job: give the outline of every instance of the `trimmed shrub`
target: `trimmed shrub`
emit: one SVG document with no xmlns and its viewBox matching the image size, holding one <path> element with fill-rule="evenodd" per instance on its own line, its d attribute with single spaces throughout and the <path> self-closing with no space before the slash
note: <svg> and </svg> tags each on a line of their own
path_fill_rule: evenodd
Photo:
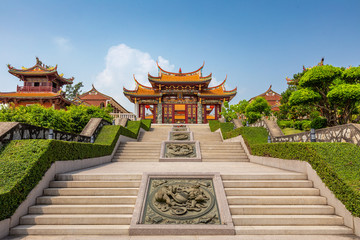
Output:
<svg viewBox="0 0 360 240">
<path fill-rule="evenodd" d="M 315 117 L 317 118 L 313 119 L 310 125 L 310 127 L 316 129 L 325 128 L 327 125 L 327 119 L 322 117 Z"/>
<path fill-rule="evenodd" d="M 325 184 L 355 217 L 360 217 L 360 148 L 353 144 L 347 143 L 293 143 L 289 142 L 283 143 L 275 143 L 267 144 L 267 134 L 266 129 L 256 128 L 247 128 L 243 127 L 242 135 L 245 141 L 253 155 L 271 157 L 283 159 L 308 161 Z"/>
<path fill-rule="evenodd" d="M 208 123 L 209 121 L 209 125 L 211 132 L 213 132 L 220 128 L 220 121 L 218 120 L 209 120 Z"/>
<path fill-rule="evenodd" d="M 300 130 L 304 129 L 302 128 L 303 122 L 301 121 L 295 121 L 294 124 L 294 128 Z"/>
<path fill-rule="evenodd" d="M 234 128 L 234 124 L 231 122 L 226 122 L 224 123 L 220 123 L 220 129 L 223 136 L 224 136 L 226 132 L 229 132 L 233 130 Z"/>
<path fill-rule="evenodd" d="M 149 131 L 151 127 L 152 120 L 148 119 L 143 119 L 139 122 L 141 123 L 141 128 L 142 128 L 147 131 Z"/>
</svg>

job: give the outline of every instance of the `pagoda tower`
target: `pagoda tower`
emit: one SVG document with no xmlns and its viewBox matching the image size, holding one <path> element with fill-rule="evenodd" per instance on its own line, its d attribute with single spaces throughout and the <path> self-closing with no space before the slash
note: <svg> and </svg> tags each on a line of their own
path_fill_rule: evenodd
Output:
<svg viewBox="0 0 360 240">
<path fill-rule="evenodd" d="M 45 65 L 36 57 L 36 63 L 33 67 L 27 68 L 17 69 L 8 64 L 9 73 L 19 78 L 19 80 L 24 82 L 24 86 L 17 86 L 17 92 L 0 92 L 0 103 L 5 104 L 13 103 L 15 107 L 20 106 L 25 106 L 33 104 L 40 104 L 46 107 L 52 107 L 55 109 L 61 109 L 73 104 L 65 98 L 65 93 L 61 91 L 62 86 L 66 84 L 72 84 L 74 78 L 64 78 L 62 74 L 58 74 L 57 69 L 57 65 L 53 67 Z"/>
<path fill-rule="evenodd" d="M 219 119 L 220 115 L 221 107 L 224 101 L 230 101 L 236 94 L 238 88 L 228 91 L 225 90 L 225 84 L 227 77 L 220 85 L 213 87 L 208 87 L 212 79 L 212 73 L 207 76 L 202 76 L 202 71 L 204 64 L 198 69 L 192 72 L 183 73 L 180 68 L 178 73 L 165 71 L 157 63 L 158 69 L 158 76 L 153 76 L 148 73 L 148 79 L 151 86 L 146 86 L 139 83 L 134 76 L 134 80 L 136 84 L 135 90 L 123 89 L 125 95 L 129 100 L 135 104 L 135 113 L 138 117 L 143 119 L 147 118 L 151 118 L 154 123 L 206 123 L 211 119 Z"/>
</svg>

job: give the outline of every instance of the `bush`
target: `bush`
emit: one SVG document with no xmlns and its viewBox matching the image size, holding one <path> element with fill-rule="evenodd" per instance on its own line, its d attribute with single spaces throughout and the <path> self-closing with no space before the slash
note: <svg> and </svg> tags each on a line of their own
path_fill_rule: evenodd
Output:
<svg viewBox="0 0 360 240">
<path fill-rule="evenodd" d="M 213 132 L 220 128 L 220 121 L 218 120 L 210 120 L 208 121 L 211 132 Z"/>
<path fill-rule="evenodd" d="M 120 135 L 119 126 L 104 126 L 99 134 L 95 144 L 86 143 L 70 142 L 55 140 L 19 140 L 11 141 L 3 150 L 0 154 L 0 220 L 11 217 L 20 204 L 24 201 L 29 193 L 37 184 L 45 173 L 55 161 L 66 160 L 73 160 L 91 158 L 103 156 L 111 154 Z"/>
<path fill-rule="evenodd" d="M 294 121 L 292 120 L 283 120 L 279 121 L 278 119 L 277 123 L 278 125 L 281 129 L 288 128 L 294 128 Z"/>
<path fill-rule="evenodd" d="M 355 145 L 348 143 L 274 143 L 272 144 L 260 144 L 251 146 L 252 154 L 260 156 L 266 156 L 284 159 L 295 159 L 309 162 L 322 180 L 326 185 L 354 216 L 360 217 L 360 152 L 360 148 Z"/>
<path fill-rule="evenodd" d="M 310 120 L 315 120 L 313 119 L 317 118 L 321 116 L 321 113 L 318 111 L 314 111 L 310 113 Z"/>
<path fill-rule="evenodd" d="M 152 120 L 148 119 L 142 119 L 140 122 L 141 126 L 140 124 L 141 128 L 142 128 L 147 131 L 149 131 L 151 127 Z"/>
<path fill-rule="evenodd" d="M 353 216 L 360 217 L 360 148 L 355 145 L 348 143 L 292 143 L 288 142 L 282 143 L 275 143 L 267 144 L 267 133 L 265 128 L 249 128 L 243 127 L 241 135 L 243 136 L 245 142 L 249 148 L 253 155 L 271 157 L 290 160 L 295 159 L 309 162 L 314 169 L 325 184 L 346 207 L 351 212 Z"/>
<path fill-rule="evenodd" d="M 67 108 L 67 111 L 63 110 L 55 110 L 52 108 L 46 108 L 38 104 L 34 105 L 26 106 L 20 106 L 16 108 L 0 108 L 0 122 L 11 122 L 9 121 L 25 123 L 36 126 L 43 127 L 66 132 L 79 134 L 91 118 L 102 118 L 110 122 L 113 120 L 109 113 L 111 109 L 109 108 L 102 109 L 98 107 L 92 106 L 82 106 L 84 105 L 77 106 L 73 105 Z"/>
<path fill-rule="evenodd" d="M 311 125 L 310 123 L 311 128 L 317 129 L 324 128 L 327 126 L 327 119 L 322 117 L 318 117 L 311 121 Z"/>
<path fill-rule="evenodd" d="M 301 121 L 295 121 L 294 124 L 294 128 L 300 130 L 302 130 L 303 129 L 302 124 L 303 126 L 303 122 Z"/>
<path fill-rule="evenodd" d="M 311 127 L 311 121 L 305 120 L 307 121 L 303 121 L 303 126 L 302 124 L 303 130 L 308 131 L 310 131 Z"/>
<path fill-rule="evenodd" d="M 233 130 L 234 128 L 234 124 L 231 122 L 226 122 L 224 123 L 220 123 L 220 129 L 223 136 L 224 136 L 226 132 L 229 132 Z"/>
</svg>

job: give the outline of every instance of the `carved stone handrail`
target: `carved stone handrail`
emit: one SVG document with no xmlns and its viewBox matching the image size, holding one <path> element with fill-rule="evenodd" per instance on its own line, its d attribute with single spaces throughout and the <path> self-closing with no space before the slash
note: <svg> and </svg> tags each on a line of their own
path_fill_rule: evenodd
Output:
<svg viewBox="0 0 360 240">
<path fill-rule="evenodd" d="M 317 142 L 346 142 L 356 144 L 354 145 L 360 146 L 360 124 L 349 123 L 347 124 L 331 127 L 320 129 L 315 130 L 315 136 Z M 274 142 L 310 142 L 310 131 L 306 131 L 308 132 L 304 132 L 296 134 L 282 136 L 276 137 L 271 140 Z"/>
<path fill-rule="evenodd" d="M 5 144 L 12 140 L 33 139 L 48 139 L 49 137 L 50 129 L 17 122 L 0 122 L 0 148 Z M 102 119 L 93 120 L 93 117 L 86 126 L 81 134 L 76 134 L 53 130 L 53 135 L 52 139 L 59 140 L 68 141 L 87 142 L 91 142 L 91 135 L 95 139 L 99 132 L 101 128 L 105 125 L 109 125 L 110 123 Z M 91 121 L 91 126 L 87 127 L 90 123 Z"/>
</svg>

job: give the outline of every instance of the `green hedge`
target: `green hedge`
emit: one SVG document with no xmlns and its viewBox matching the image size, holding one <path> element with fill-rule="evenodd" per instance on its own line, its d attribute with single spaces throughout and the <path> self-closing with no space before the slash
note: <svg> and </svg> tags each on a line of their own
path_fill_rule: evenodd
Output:
<svg viewBox="0 0 360 240">
<path fill-rule="evenodd" d="M 234 124 L 231 122 L 226 122 L 224 123 L 220 123 L 220 129 L 223 136 L 224 138 L 225 133 L 228 132 L 232 131 L 234 128 Z"/>
<path fill-rule="evenodd" d="M 347 143 L 292 143 L 288 142 L 284 143 L 273 143 L 269 144 L 265 143 L 267 136 L 264 131 L 256 128 L 250 128 L 242 133 L 245 141 L 251 149 L 252 155 L 272 157 L 283 159 L 307 161 L 317 173 L 322 180 L 326 185 L 354 216 L 360 217 L 360 148 L 353 144 Z"/>
<path fill-rule="evenodd" d="M 151 127 L 152 120 L 148 119 L 143 119 L 140 121 L 141 127 L 142 128 L 147 131 L 149 131 Z"/>
<path fill-rule="evenodd" d="M 210 120 L 208 121 L 211 132 L 213 132 L 220 128 L 220 121 L 218 120 Z"/>
</svg>

